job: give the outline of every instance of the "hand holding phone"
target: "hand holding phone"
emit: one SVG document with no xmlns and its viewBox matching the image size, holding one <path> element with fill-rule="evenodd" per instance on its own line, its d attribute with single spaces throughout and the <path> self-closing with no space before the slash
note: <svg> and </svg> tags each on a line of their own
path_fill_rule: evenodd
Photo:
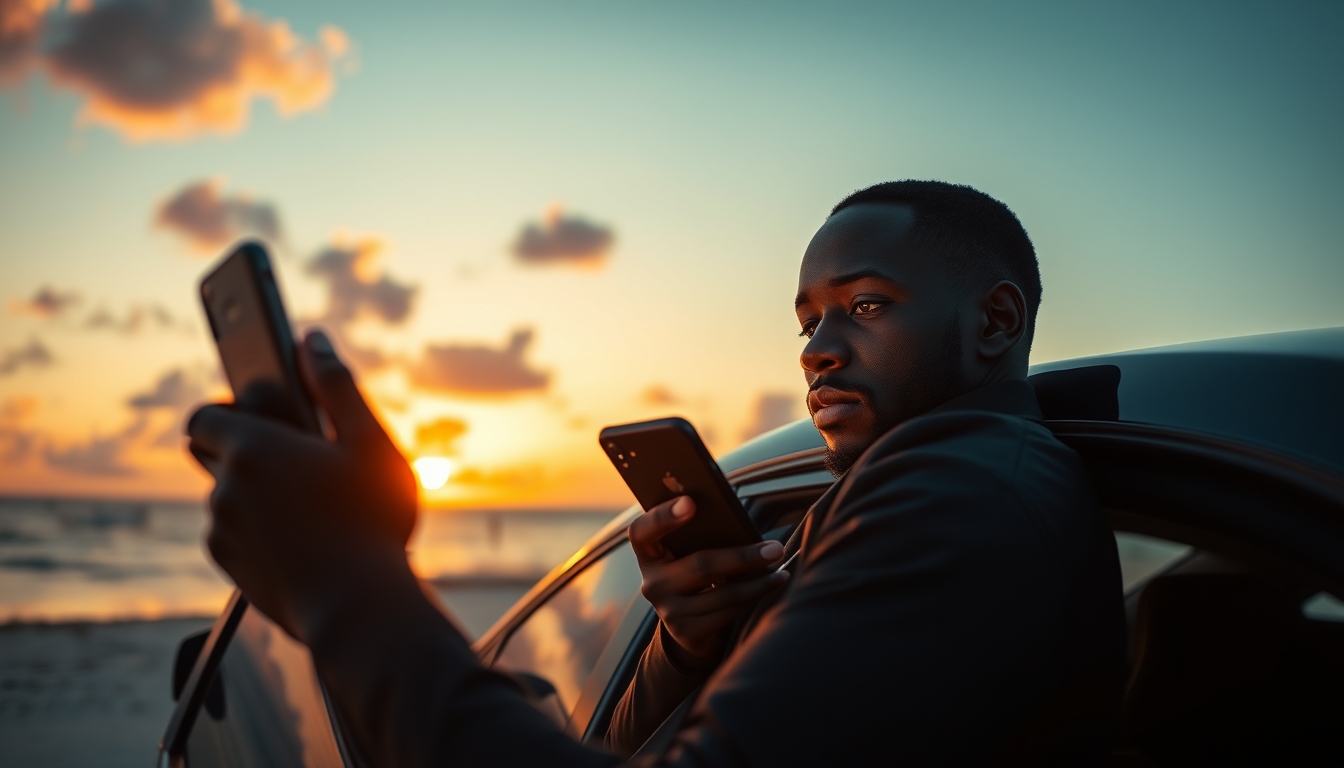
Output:
<svg viewBox="0 0 1344 768">
<path fill-rule="evenodd" d="M 668 534 L 662 544 L 680 558 L 701 549 L 737 546 L 760 542 L 761 538 L 729 484 L 691 424 L 678 416 L 656 420 L 608 427 L 598 435 L 602 447 L 642 507 L 647 511 L 678 496 L 687 495 L 695 501 L 696 515 L 683 527 Z"/>
<path fill-rule="evenodd" d="M 776 541 L 763 542 L 728 483 L 690 424 L 680 417 L 607 428 L 600 433 L 603 448 L 646 512 L 631 524 L 628 535 L 642 572 L 642 593 L 653 606 L 665 629 L 664 648 L 681 665 L 692 670 L 714 664 L 723 646 L 725 629 L 764 595 L 782 586 L 789 579 L 786 572 L 774 570 L 782 559 L 783 547 Z"/>
</svg>

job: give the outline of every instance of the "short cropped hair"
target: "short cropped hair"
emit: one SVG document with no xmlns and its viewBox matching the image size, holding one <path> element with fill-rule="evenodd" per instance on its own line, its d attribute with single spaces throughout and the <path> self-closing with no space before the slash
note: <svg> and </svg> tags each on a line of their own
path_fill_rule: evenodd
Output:
<svg viewBox="0 0 1344 768">
<path fill-rule="evenodd" d="M 916 216 L 910 237 L 938 258 L 946 259 L 955 272 L 987 287 L 1001 280 L 1010 280 L 1022 290 L 1028 306 L 1028 343 L 1034 334 L 1035 320 L 1043 294 L 1039 266 L 1032 242 L 1018 218 L 1005 204 L 971 187 L 939 181 L 903 180 L 877 184 L 854 192 L 839 202 L 831 211 L 831 216 L 851 206 L 862 203 L 888 203 L 908 206 Z"/>
</svg>

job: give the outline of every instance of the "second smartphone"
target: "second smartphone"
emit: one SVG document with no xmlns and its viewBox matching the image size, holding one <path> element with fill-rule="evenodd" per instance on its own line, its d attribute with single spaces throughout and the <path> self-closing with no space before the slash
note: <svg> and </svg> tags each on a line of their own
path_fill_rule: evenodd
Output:
<svg viewBox="0 0 1344 768">
<path fill-rule="evenodd" d="M 663 539 L 663 545 L 679 558 L 700 550 L 746 545 L 762 540 L 728 482 L 691 424 L 682 418 L 671 418 L 607 427 L 598 435 L 602 448 L 645 511 L 678 496 L 689 495 L 696 503 L 696 513 L 689 522 Z"/>
</svg>

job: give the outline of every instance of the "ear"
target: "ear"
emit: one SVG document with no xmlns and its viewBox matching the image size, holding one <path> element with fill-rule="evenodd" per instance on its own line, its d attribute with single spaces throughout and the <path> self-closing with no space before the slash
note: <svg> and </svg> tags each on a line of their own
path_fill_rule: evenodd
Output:
<svg viewBox="0 0 1344 768">
<path fill-rule="evenodd" d="M 980 329 L 976 339 L 977 353 L 982 359 L 997 360 L 1008 354 L 1025 336 L 1027 325 L 1027 314 L 1025 298 L 1020 288 L 1010 281 L 1001 281 L 995 285 L 982 297 Z"/>
</svg>

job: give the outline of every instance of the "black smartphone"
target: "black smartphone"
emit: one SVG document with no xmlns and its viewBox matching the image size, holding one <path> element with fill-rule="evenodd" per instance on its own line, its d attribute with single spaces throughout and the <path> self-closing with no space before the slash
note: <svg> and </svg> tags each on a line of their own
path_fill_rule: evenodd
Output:
<svg viewBox="0 0 1344 768">
<path fill-rule="evenodd" d="M 662 543 L 679 558 L 700 550 L 745 545 L 762 541 L 739 500 L 692 425 L 681 417 L 670 418 L 606 427 L 599 434 L 601 446 L 645 511 L 680 495 L 689 495 L 696 503 L 696 513 L 689 523 L 666 537 Z"/>
<path fill-rule="evenodd" d="M 301 382 L 295 356 L 296 344 L 283 304 L 271 261 L 264 247 L 254 242 L 244 242 L 238 246 L 201 280 L 200 294 L 226 377 L 234 393 L 235 402 L 245 410 L 281 420 L 308 431 L 322 435 L 321 421 Z"/>
</svg>

